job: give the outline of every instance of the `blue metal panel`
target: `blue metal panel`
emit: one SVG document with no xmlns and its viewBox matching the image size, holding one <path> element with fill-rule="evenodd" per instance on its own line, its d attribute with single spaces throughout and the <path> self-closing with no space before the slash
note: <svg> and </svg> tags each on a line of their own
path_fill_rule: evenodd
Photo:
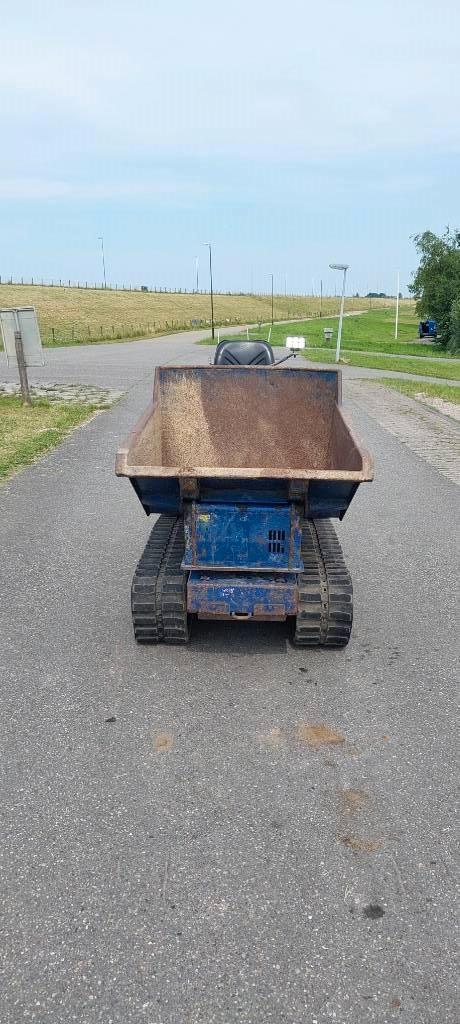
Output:
<svg viewBox="0 0 460 1024">
<path fill-rule="evenodd" d="M 161 513 L 171 515 L 179 515 L 181 508 L 181 499 L 179 483 L 178 479 L 173 477 L 153 478 L 140 476 L 130 478 L 133 487 L 140 500 L 147 515 L 154 513 Z"/>
<path fill-rule="evenodd" d="M 295 573 L 250 574 L 236 573 L 208 573 L 191 570 L 187 586 L 187 607 L 189 612 L 197 614 L 202 618 L 226 618 L 234 616 L 251 617 L 263 619 L 285 619 L 287 615 L 296 615 L 298 600 L 297 578 Z"/>
<path fill-rule="evenodd" d="M 289 501 L 289 488 L 292 481 L 284 479 L 249 480 L 245 479 L 209 478 L 202 478 L 198 481 L 200 500 L 214 503 L 222 503 L 286 505 Z M 179 514 L 182 510 L 182 502 L 178 477 L 151 477 L 137 476 L 129 479 L 147 514 L 154 513 Z"/>
<path fill-rule="evenodd" d="M 327 518 L 336 517 L 342 519 L 345 514 L 358 486 L 356 482 L 329 480 L 312 480 L 309 487 L 308 498 L 308 518 Z"/>
<path fill-rule="evenodd" d="M 301 534 L 299 514 L 294 504 L 279 506 L 265 505 L 261 506 L 227 503 L 218 504 L 203 502 L 193 502 L 185 508 L 185 553 L 183 563 L 184 568 L 221 568 L 258 570 L 301 570 Z"/>
<path fill-rule="evenodd" d="M 200 494 L 200 500 L 215 503 L 225 502 L 262 505 L 267 504 L 284 504 L 289 503 L 291 479 L 268 479 L 222 478 L 215 478 L 203 478 L 199 480 Z"/>
<path fill-rule="evenodd" d="M 237 508 L 252 506 L 256 508 L 268 508 L 274 514 L 281 509 L 289 509 L 288 496 L 288 482 L 284 480 L 248 481 L 235 481 L 236 486 L 230 485 L 228 480 L 206 480 L 200 481 L 200 497 L 206 505 Z M 359 485 L 355 482 L 332 480 L 310 480 L 307 498 L 307 514 L 312 518 L 343 517 Z M 131 482 L 147 514 L 160 513 L 178 515 L 183 510 L 178 478 L 166 478 L 132 477 Z M 234 501 L 237 493 L 238 501 Z M 291 568 L 299 568 L 295 564 Z"/>
</svg>

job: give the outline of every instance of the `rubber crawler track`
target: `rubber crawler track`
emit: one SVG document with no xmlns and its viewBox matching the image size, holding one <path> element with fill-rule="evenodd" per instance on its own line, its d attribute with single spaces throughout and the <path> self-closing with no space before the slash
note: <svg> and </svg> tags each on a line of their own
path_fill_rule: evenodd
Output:
<svg viewBox="0 0 460 1024">
<path fill-rule="evenodd" d="M 345 564 L 341 548 L 333 526 L 330 520 L 315 520 L 305 519 L 302 525 L 302 556 L 304 564 L 304 571 L 299 577 L 299 609 L 296 619 L 296 626 L 294 640 L 296 646 L 308 646 L 343 647 L 349 642 L 351 632 L 353 615 L 353 596 L 352 581 Z"/>
<path fill-rule="evenodd" d="M 302 526 L 302 556 L 305 569 L 299 577 L 299 610 L 297 615 L 294 642 L 298 647 L 343 647 L 348 643 L 351 633 L 353 613 L 352 582 L 345 565 L 341 548 L 331 521 L 305 519 Z M 134 575 L 131 593 L 131 604 L 135 638 L 138 643 L 152 644 L 156 643 L 183 644 L 189 640 L 188 619 L 186 605 L 186 589 L 187 575 L 181 568 L 184 551 L 184 530 L 182 517 L 160 516 L 151 533 Z"/>
<path fill-rule="evenodd" d="M 131 606 L 135 638 L 138 643 L 151 644 L 162 642 L 173 644 L 182 644 L 187 642 L 189 638 L 186 604 L 186 586 L 187 576 L 180 567 L 184 552 L 184 538 L 183 519 L 179 517 L 160 516 L 153 529 L 135 572 L 131 590 Z"/>
</svg>

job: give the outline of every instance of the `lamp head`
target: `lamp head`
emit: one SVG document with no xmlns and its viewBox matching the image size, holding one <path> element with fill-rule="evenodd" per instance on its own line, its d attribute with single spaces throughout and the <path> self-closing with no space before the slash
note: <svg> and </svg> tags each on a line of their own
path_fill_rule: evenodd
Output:
<svg viewBox="0 0 460 1024">
<path fill-rule="evenodd" d="M 304 349 L 306 346 L 305 337 L 293 336 L 295 337 L 286 337 L 286 347 L 294 351 L 298 351 Z"/>
</svg>

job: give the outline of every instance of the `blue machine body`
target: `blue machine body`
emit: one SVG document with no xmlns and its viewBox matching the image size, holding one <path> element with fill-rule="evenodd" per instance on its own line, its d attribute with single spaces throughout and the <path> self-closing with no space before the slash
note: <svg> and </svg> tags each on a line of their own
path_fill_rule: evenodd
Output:
<svg viewBox="0 0 460 1024">
<path fill-rule="evenodd" d="M 202 618 L 219 617 L 227 618 L 235 616 L 280 620 L 296 613 L 298 596 L 297 575 L 303 568 L 301 556 L 301 519 L 299 508 L 293 503 L 257 504 L 221 502 L 191 502 L 186 506 L 184 515 L 185 549 L 182 567 L 190 570 L 187 587 L 187 609 Z"/>
<path fill-rule="evenodd" d="M 296 573 L 201 572 L 193 569 L 189 574 L 187 586 L 187 605 L 189 612 L 197 614 L 201 618 L 229 618 L 233 617 L 283 620 L 289 615 L 296 615 L 298 600 L 298 585 Z"/>
<path fill-rule="evenodd" d="M 294 503 L 273 505 L 263 504 L 192 502 L 185 508 L 185 553 L 183 563 L 183 568 L 264 570 L 268 572 L 289 570 L 298 571 L 302 570 L 301 550 L 301 529 L 299 512 Z"/>
</svg>

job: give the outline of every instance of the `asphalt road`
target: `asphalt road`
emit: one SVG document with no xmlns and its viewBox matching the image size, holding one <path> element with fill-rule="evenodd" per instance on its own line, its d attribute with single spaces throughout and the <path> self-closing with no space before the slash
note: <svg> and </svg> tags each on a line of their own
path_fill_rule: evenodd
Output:
<svg viewBox="0 0 460 1024">
<path fill-rule="evenodd" d="M 2 883 L 2 1024 L 34 1021 L 43 1024 L 310 1024 L 386 1022 L 457 1024 L 460 1015 L 455 985 L 455 880 L 459 859 L 453 831 L 458 747 L 456 672 L 458 661 L 458 488 L 359 409 L 353 410 L 355 425 L 376 459 L 376 482 L 362 486 L 339 532 L 354 580 L 356 616 L 351 645 L 343 652 L 299 652 L 290 646 L 285 625 L 197 624 L 190 648 L 137 648 L 132 639 L 129 606 L 130 579 L 151 526 L 127 482 L 114 477 L 114 453 L 148 399 L 154 363 L 208 361 L 209 350 L 193 347 L 189 335 L 173 340 L 52 351 L 52 363 L 34 376 L 127 388 L 126 398 L 76 432 L 59 448 L 0 488 L 1 604 L 0 617 L 2 828 L 0 863 Z M 306 726 L 328 726 L 337 742 L 315 745 Z"/>
</svg>

